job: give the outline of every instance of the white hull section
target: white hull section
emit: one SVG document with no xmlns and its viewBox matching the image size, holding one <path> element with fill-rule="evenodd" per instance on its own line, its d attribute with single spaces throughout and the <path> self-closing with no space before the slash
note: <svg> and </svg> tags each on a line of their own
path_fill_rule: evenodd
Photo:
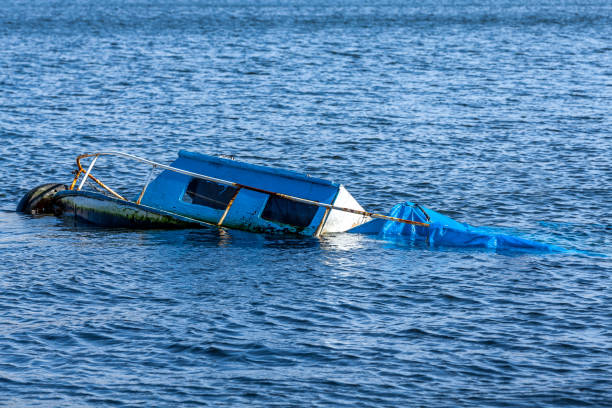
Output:
<svg viewBox="0 0 612 408">
<path fill-rule="evenodd" d="M 360 225 L 371 220 L 371 218 L 367 216 L 336 210 L 331 210 L 320 234 L 343 232 Z M 361 206 L 341 184 L 336 198 L 332 205 L 338 207 L 346 208 L 361 211 L 365 211 Z"/>
</svg>

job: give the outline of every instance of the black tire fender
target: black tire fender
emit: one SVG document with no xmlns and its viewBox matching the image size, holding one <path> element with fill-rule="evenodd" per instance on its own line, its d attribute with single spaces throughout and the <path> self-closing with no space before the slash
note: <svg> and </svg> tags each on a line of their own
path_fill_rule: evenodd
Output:
<svg viewBox="0 0 612 408">
<path fill-rule="evenodd" d="M 16 211 L 28 214 L 53 214 L 55 211 L 54 206 L 55 194 L 60 191 L 66 190 L 69 188 L 65 184 L 57 183 L 48 183 L 37 186 L 26 193 L 19 202 L 16 208 Z"/>
</svg>

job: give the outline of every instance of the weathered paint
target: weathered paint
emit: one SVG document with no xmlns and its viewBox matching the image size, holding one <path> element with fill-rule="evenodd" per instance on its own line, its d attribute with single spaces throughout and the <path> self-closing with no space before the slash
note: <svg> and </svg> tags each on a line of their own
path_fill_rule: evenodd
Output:
<svg viewBox="0 0 612 408">
<path fill-rule="evenodd" d="M 144 228 L 184 228 L 188 227 L 195 228 L 207 226 L 203 223 L 164 211 L 113 198 L 97 193 L 70 190 L 56 193 L 56 205 L 61 207 L 63 217 L 73 217 L 77 220 L 100 226 L 111 227 Z"/>
</svg>

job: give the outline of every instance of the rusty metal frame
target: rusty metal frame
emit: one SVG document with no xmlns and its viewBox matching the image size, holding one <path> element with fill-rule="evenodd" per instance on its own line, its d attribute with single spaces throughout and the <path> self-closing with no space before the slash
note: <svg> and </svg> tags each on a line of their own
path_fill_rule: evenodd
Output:
<svg viewBox="0 0 612 408">
<path fill-rule="evenodd" d="M 331 212 L 329 208 L 326 208 L 323 216 L 313 236 L 315 237 L 319 237 L 327 220 L 330 213 Z"/>
<path fill-rule="evenodd" d="M 238 194 L 240 190 L 240 188 L 238 188 L 228 203 L 226 208 L 223 214 L 217 224 L 218 226 L 222 226 L 222 224 L 226 217 Z"/>
<path fill-rule="evenodd" d="M 95 154 L 87 154 L 79 155 L 76 159 L 78 170 L 74 180 L 69 190 L 73 190 L 79 177 L 81 173 L 86 173 L 85 178 L 89 177 L 95 182 L 114 196 L 124 201 L 130 201 L 117 193 L 92 175 L 91 176 L 90 172 L 93 166 L 90 165 L 91 168 L 86 172 L 83 168 L 80 162 L 81 158 L 95 157 L 94 162 L 99 156 L 104 155 L 112 155 L 110 154 L 97 153 Z M 82 182 L 77 190 L 79 190 L 83 187 L 83 182 Z"/>
<path fill-rule="evenodd" d="M 220 184 L 231 186 L 239 190 L 245 189 L 302 203 L 326 208 L 325 220 L 327 214 L 332 210 L 336 210 L 368 217 L 387 220 L 429 228 L 430 224 L 416 221 L 402 219 L 381 214 L 341 207 L 316 201 L 274 192 L 225 180 L 207 176 L 193 172 L 169 166 L 126 153 L 110 151 L 79 155 L 76 159 L 78 170 L 69 190 L 73 190 L 81 173 L 85 173 L 85 179 L 90 178 L 96 183 L 105 189 L 114 196 L 124 201 L 128 201 L 109 187 L 90 174 L 94 164 L 99 156 L 117 156 L 147 164 L 151 166 L 205 180 Z M 238 193 L 237 191 L 234 196 L 230 201 L 217 225 L 221 226 Z M 82 166 L 80 160 L 89 157 L 95 157 L 87 171 Z M 138 205 L 143 195 L 149 181 L 148 179 L 138 200 Z M 317 229 L 318 234 L 322 228 L 320 224 Z M 78 189 L 84 184 L 84 180 Z"/>
</svg>

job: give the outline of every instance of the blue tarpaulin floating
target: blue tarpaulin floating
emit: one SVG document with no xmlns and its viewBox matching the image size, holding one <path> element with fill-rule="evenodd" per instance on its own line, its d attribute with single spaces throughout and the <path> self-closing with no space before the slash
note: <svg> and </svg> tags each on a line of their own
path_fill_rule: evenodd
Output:
<svg viewBox="0 0 612 408">
<path fill-rule="evenodd" d="M 481 227 L 474 227 L 467 224 L 458 222 L 449 217 L 432 210 L 410 202 L 395 205 L 390 212 L 389 216 L 406 220 L 430 224 L 429 227 L 420 226 L 380 219 L 374 220 L 353 229 L 349 232 L 369 234 L 375 234 L 384 239 L 391 239 L 398 238 L 425 242 L 432 246 L 445 246 L 475 248 L 484 248 L 498 250 L 514 250 L 552 252 L 562 251 L 563 249 L 559 247 L 505 234 L 496 233 Z"/>
</svg>

